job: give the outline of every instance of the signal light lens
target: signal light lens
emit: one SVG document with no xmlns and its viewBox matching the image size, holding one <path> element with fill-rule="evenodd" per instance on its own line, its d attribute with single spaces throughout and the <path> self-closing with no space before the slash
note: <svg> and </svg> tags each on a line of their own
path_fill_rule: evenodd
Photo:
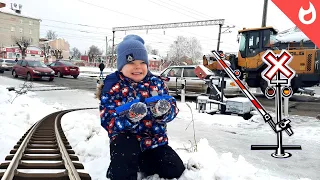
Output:
<svg viewBox="0 0 320 180">
<path fill-rule="evenodd" d="M 267 93 L 270 95 L 274 94 L 274 92 L 275 94 L 274 89 L 270 88 L 271 89 L 268 89 Z"/>
<path fill-rule="evenodd" d="M 240 76 L 240 74 L 241 74 L 239 70 L 235 70 L 234 73 L 236 76 Z"/>
<path fill-rule="evenodd" d="M 285 97 L 290 97 L 293 93 L 292 88 L 290 87 L 286 87 L 282 88 L 282 95 Z"/>
<path fill-rule="evenodd" d="M 268 99 L 270 99 L 274 98 L 276 93 L 276 89 L 273 87 L 267 87 L 265 91 L 265 94 Z"/>
<path fill-rule="evenodd" d="M 283 93 L 286 95 L 289 95 L 290 94 L 290 90 L 286 89 L 284 91 L 283 89 Z"/>
</svg>

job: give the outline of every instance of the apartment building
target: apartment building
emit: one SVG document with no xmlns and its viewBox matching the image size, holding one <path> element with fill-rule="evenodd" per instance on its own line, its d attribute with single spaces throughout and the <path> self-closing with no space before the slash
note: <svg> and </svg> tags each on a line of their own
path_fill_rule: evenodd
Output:
<svg viewBox="0 0 320 180">
<path fill-rule="evenodd" d="M 21 4 L 14 3 L 8 4 L 0 3 L 2 7 L 0 10 L 0 47 L 5 47 L 16 46 L 16 42 L 15 44 L 16 39 L 20 39 L 24 38 L 29 40 L 30 41 L 30 45 L 38 45 L 39 41 L 40 31 L 40 22 L 41 20 L 35 17 L 30 16 L 23 12 Z"/>
</svg>

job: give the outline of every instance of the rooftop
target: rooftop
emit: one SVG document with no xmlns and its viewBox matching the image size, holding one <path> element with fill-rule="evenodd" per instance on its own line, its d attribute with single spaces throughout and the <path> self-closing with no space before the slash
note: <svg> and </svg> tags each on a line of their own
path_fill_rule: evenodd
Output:
<svg viewBox="0 0 320 180">
<path fill-rule="evenodd" d="M 148 59 L 151 60 L 156 60 L 161 61 L 162 59 L 160 56 L 151 54 L 148 54 Z"/>
<path fill-rule="evenodd" d="M 42 20 L 38 18 L 27 13 L 22 10 L 22 5 L 18 4 L 20 5 L 14 4 L 5 4 L 5 6 L 1 8 L 0 7 L 0 13 L 10 14 L 13 15 L 17 16 L 22 17 L 33 19 L 41 21 Z M 1 4 L 0 6 L 1 7 Z M 16 10 L 13 10 L 14 9 Z"/>
</svg>

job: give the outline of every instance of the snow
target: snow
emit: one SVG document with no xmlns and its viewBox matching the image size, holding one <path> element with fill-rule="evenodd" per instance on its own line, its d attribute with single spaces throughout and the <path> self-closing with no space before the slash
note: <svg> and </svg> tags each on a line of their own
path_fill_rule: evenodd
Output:
<svg viewBox="0 0 320 180">
<path fill-rule="evenodd" d="M 92 67 L 84 66 L 80 66 L 79 69 L 80 72 L 79 77 L 99 77 L 100 73 L 100 71 L 99 67 Z M 115 71 L 117 69 L 115 68 L 105 68 L 103 71 L 103 75 L 105 76 Z"/>
<path fill-rule="evenodd" d="M 235 102 L 241 102 L 246 103 L 251 101 L 247 98 L 243 97 L 235 97 L 233 98 L 228 98 L 228 100 Z"/>
<path fill-rule="evenodd" d="M 300 42 L 301 40 L 306 41 L 311 40 L 302 32 L 296 32 L 292 33 L 287 33 L 282 35 L 278 35 L 276 38 L 278 41 L 283 42 Z"/>
<path fill-rule="evenodd" d="M 275 180 L 279 179 L 298 180 L 320 179 L 318 172 L 320 160 L 318 154 L 319 149 L 320 121 L 311 117 L 291 116 L 292 124 L 295 133 L 291 138 L 284 134 L 284 144 L 300 144 L 304 150 L 298 151 L 289 151 L 294 155 L 288 159 L 275 159 L 270 156 L 271 151 L 250 151 L 250 144 L 276 144 L 276 137 L 268 124 L 264 123 L 260 115 L 254 115 L 250 120 L 246 121 L 239 116 L 211 115 L 204 113 L 200 113 L 195 109 L 196 103 L 187 104 L 178 102 L 179 114 L 176 119 L 168 124 L 169 145 L 173 147 L 182 159 L 187 169 L 179 180 L 237 180 L 270 179 Z M 34 123 L 50 113 L 64 109 L 90 107 L 98 107 L 98 100 L 94 98 L 93 92 L 80 90 L 48 91 L 41 91 L 29 92 L 16 98 L 13 103 L 9 103 L 16 96 L 13 91 L 9 92 L 6 88 L 12 86 L 19 88 L 21 81 L 0 76 L 0 113 L 1 119 L 0 124 L 2 131 L 0 131 L 0 162 L 3 162 L 5 157 L 20 138 Z M 110 162 L 109 151 L 109 140 L 106 132 L 100 125 L 99 113 L 97 109 L 92 110 L 85 110 L 68 113 L 62 117 L 62 127 L 69 142 L 85 167 L 85 171 L 89 173 L 94 180 L 106 179 L 105 175 Z M 33 87 L 54 88 L 51 86 L 45 86 L 34 82 Z M 148 180 L 161 180 L 157 175 L 152 175 Z"/>
<path fill-rule="evenodd" d="M 79 67 L 80 73 L 83 72 L 87 72 L 100 73 L 100 71 L 99 67 L 91 67 L 85 66 L 81 66 Z M 113 72 L 117 69 L 116 68 L 110 69 L 112 68 L 105 68 L 103 71 L 104 73 Z"/>
<path fill-rule="evenodd" d="M 199 101 L 204 100 L 205 101 L 209 99 L 209 97 L 207 96 L 199 96 L 198 95 L 197 100 L 201 100 Z"/>
<path fill-rule="evenodd" d="M 289 42 L 300 42 L 301 40 L 305 41 L 309 41 L 310 40 L 299 28 L 295 27 L 294 27 L 279 33 L 276 37 L 276 41 L 279 41 L 284 43 Z"/>
</svg>

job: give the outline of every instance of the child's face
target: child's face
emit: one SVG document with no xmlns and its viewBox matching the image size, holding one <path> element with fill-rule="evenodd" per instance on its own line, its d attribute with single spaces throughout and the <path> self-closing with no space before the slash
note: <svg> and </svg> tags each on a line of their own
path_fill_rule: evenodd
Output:
<svg viewBox="0 0 320 180">
<path fill-rule="evenodd" d="M 125 76 L 135 81 L 136 82 L 138 82 L 144 79 L 144 78 L 147 74 L 148 70 L 147 65 L 144 61 L 140 60 L 135 60 L 131 62 L 124 65 L 121 71 L 123 74 Z"/>
</svg>

